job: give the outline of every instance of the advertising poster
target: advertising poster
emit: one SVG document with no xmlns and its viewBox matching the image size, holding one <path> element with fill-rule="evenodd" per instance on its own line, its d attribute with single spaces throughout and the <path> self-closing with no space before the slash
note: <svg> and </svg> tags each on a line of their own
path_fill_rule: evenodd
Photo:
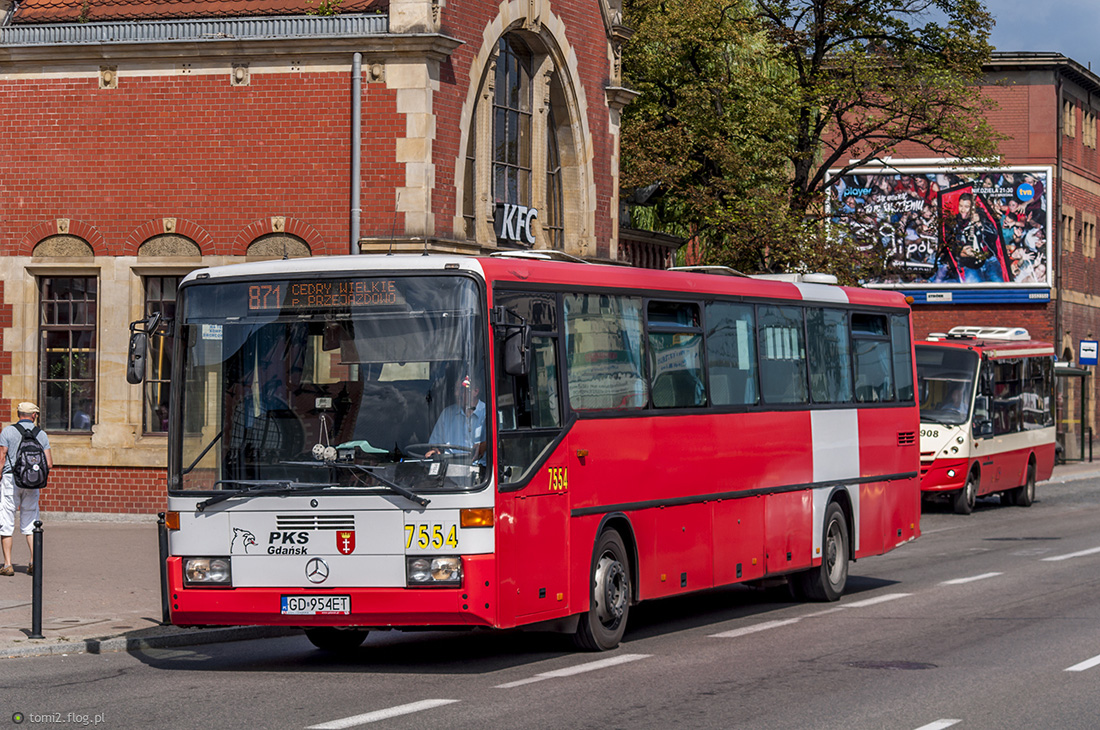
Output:
<svg viewBox="0 0 1100 730">
<path fill-rule="evenodd" d="M 842 176 L 830 193 L 830 213 L 839 235 L 852 238 L 867 255 L 880 257 L 884 265 L 882 277 L 862 282 L 866 285 L 902 288 L 1050 287 L 1050 168 L 1001 168 L 978 170 L 939 169 L 873 171 Z"/>
</svg>

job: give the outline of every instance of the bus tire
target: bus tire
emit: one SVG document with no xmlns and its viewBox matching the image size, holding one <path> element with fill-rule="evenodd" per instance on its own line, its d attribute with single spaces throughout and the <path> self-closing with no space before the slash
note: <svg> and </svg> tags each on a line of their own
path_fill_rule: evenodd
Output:
<svg viewBox="0 0 1100 730">
<path fill-rule="evenodd" d="M 954 494 L 953 505 L 954 513 L 962 515 L 967 515 L 971 514 L 975 506 L 979 480 L 977 472 L 971 472 L 964 487 Z"/>
<path fill-rule="evenodd" d="M 344 653 L 352 651 L 362 645 L 370 631 L 364 629 L 325 627 L 312 627 L 304 629 L 307 639 L 317 648 L 330 653 Z"/>
<path fill-rule="evenodd" d="M 593 554 L 590 603 L 589 611 L 581 615 L 574 641 L 577 647 L 587 651 L 606 651 L 618 646 L 625 631 L 632 596 L 629 560 L 622 538 L 616 530 L 608 530 L 600 534 Z"/>
<path fill-rule="evenodd" d="M 832 502 L 826 509 L 822 537 L 822 560 L 821 565 L 791 576 L 791 588 L 796 596 L 803 599 L 821 602 L 830 602 L 838 600 L 844 592 L 849 569 L 848 528 L 844 512 L 836 502 Z"/>
<path fill-rule="evenodd" d="M 1021 486 L 1011 490 L 1011 500 L 1012 504 L 1022 507 L 1029 507 L 1034 503 L 1036 488 L 1036 469 L 1034 461 L 1029 461 L 1027 469 L 1025 483 Z"/>
</svg>

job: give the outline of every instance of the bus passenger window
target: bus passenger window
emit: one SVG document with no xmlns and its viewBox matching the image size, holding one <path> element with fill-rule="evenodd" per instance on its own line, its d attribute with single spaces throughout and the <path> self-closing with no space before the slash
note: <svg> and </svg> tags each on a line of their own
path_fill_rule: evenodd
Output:
<svg viewBox="0 0 1100 730">
<path fill-rule="evenodd" d="M 765 404 L 805 404 L 808 400 L 807 371 L 806 355 L 803 338 L 803 322 L 802 309 L 797 307 L 760 306 L 758 312 L 762 387 Z"/>
<path fill-rule="evenodd" d="M 705 405 L 706 401 L 703 376 L 702 333 L 700 326 L 699 306 L 695 303 L 650 301 L 647 307 L 647 317 L 649 329 L 649 368 L 653 406 L 659 408 L 695 407 Z"/>
<path fill-rule="evenodd" d="M 842 310 L 822 309 L 807 310 L 807 334 L 809 368 L 812 398 L 814 403 L 844 403 L 853 401 L 850 342 L 847 314 Z"/>
<path fill-rule="evenodd" d="M 853 340 L 855 387 L 856 402 L 871 402 L 894 401 L 896 397 L 892 374 L 893 355 L 889 338 L 886 315 L 853 313 L 851 317 L 851 325 Z"/>
<path fill-rule="evenodd" d="M 711 302 L 706 305 L 706 319 L 707 323 L 706 344 L 711 403 L 719 406 L 738 405 L 756 405 L 759 401 L 757 378 L 754 306 L 722 302 Z"/>
<path fill-rule="evenodd" d="M 643 328 L 641 299 L 631 297 L 590 294 L 566 294 L 564 298 L 565 320 L 565 359 L 570 405 L 574 410 L 635 410 L 644 408 L 648 401 L 648 389 L 643 370 Z"/>
</svg>

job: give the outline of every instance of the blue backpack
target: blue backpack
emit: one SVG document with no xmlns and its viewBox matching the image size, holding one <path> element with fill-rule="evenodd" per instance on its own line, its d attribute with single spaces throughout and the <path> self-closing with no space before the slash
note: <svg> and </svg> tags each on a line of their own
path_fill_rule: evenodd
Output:
<svg viewBox="0 0 1100 730">
<path fill-rule="evenodd" d="M 16 422 L 15 426 L 23 436 L 15 458 L 12 462 L 12 472 L 15 485 L 24 489 L 40 489 L 46 485 L 49 469 L 44 449 L 37 437 L 42 430 L 36 425 L 30 431 Z"/>
</svg>

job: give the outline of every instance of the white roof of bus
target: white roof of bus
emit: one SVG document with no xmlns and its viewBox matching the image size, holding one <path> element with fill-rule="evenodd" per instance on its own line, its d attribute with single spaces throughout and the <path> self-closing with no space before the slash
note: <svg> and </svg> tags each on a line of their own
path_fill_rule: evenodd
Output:
<svg viewBox="0 0 1100 730">
<path fill-rule="evenodd" d="M 447 268 L 477 272 L 483 275 L 483 271 L 477 258 L 467 256 L 434 254 L 429 256 L 414 254 L 364 254 L 360 255 L 305 257 L 292 259 L 277 259 L 224 265 L 195 270 L 186 276 L 184 281 L 189 281 L 206 274 L 201 278 L 217 278 L 265 275 L 280 276 L 313 272 L 319 273 L 345 273 L 398 270 L 414 270 L 437 271 Z"/>
</svg>

